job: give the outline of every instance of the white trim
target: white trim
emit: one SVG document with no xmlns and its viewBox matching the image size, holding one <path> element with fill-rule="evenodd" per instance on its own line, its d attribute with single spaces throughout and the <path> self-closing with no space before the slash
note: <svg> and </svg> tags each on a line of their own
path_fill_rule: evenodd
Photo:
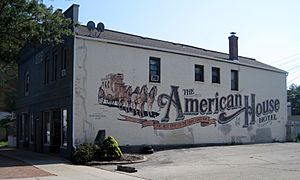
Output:
<svg viewBox="0 0 300 180">
<path fill-rule="evenodd" d="M 183 55 L 192 56 L 202 58 L 209 59 L 217 61 L 222 61 L 220 62 L 232 64 L 239 65 L 256 68 L 270 71 L 287 74 L 287 72 L 282 70 L 283 71 L 268 68 L 264 67 L 257 66 L 249 64 L 243 63 L 237 60 L 231 61 L 233 60 L 226 60 L 219 58 L 208 56 L 192 53 L 190 53 L 179 51 L 162 48 L 152 47 L 154 46 L 148 46 L 136 44 L 129 43 L 118 41 L 109 40 L 90 37 L 78 35 L 75 35 L 75 40 L 76 38 L 88 40 L 101 42 L 106 43 L 110 43 L 120 45 L 129 46 L 137 48 L 142 48 L 152 50 L 160 51 L 178 54 Z"/>
<path fill-rule="evenodd" d="M 75 145 L 75 140 L 74 129 L 75 131 L 74 127 L 75 123 L 74 124 L 75 120 L 75 81 L 76 75 L 75 77 L 76 73 L 76 39 L 74 36 L 74 40 L 73 42 L 74 46 L 73 53 L 73 83 L 72 87 L 73 89 L 72 106 L 72 145 L 74 149 L 76 148 Z"/>
</svg>

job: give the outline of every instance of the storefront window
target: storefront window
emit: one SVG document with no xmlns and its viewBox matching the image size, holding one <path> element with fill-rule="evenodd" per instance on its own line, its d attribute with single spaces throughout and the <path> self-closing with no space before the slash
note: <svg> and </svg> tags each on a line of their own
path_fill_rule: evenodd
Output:
<svg viewBox="0 0 300 180">
<path fill-rule="evenodd" d="M 30 142 L 34 142 L 34 138 L 35 140 L 34 135 L 35 130 L 34 125 L 34 118 L 32 113 L 30 116 Z"/>
<path fill-rule="evenodd" d="M 51 133 L 50 129 L 51 131 L 50 120 L 50 112 L 45 112 L 44 115 L 44 144 L 50 144 L 50 134 L 51 136 L 50 131 Z"/>
<path fill-rule="evenodd" d="M 68 110 L 64 109 L 62 111 L 62 146 L 67 146 L 67 134 L 68 120 L 67 111 Z"/>
<path fill-rule="evenodd" d="M 21 124 L 22 131 L 21 135 L 22 137 L 20 139 L 26 142 L 30 141 L 29 140 L 29 126 L 28 115 L 27 113 L 23 113 L 22 115 Z"/>
</svg>

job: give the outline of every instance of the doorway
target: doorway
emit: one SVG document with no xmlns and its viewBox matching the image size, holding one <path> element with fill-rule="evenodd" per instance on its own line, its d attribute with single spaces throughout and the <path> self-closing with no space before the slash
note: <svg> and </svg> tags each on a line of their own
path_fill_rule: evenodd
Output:
<svg viewBox="0 0 300 180">
<path fill-rule="evenodd" d="M 44 147 L 48 149 L 47 151 L 51 153 L 58 153 L 60 152 L 61 140 L 61 110 L 53 110 L 45 112 L 44 113 Z"/>
<path fill-rule="evenodd" d="M 61 142 L 61 111 L 59 110 L 57 110 L 52 112 L 52 142 L 51 144 L 52 148 L 52 152 L 55 153 L 59 153 Z"/>
</svg>

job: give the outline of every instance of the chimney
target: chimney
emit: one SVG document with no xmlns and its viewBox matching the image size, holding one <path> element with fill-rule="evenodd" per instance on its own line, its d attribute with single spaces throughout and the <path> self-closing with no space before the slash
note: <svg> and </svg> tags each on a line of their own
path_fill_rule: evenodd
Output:
<svg viewBox="0 0 300 180">
<path fill-rule="evenodd" d="M 229 33 L 232 35 L 228 37 L 229 41 L 229 59 L 232 60 L 238 60 L 238 37 L 234 35 L 237 33 L 234 32 Z"/>
<path fill-rule="evenodd" d="M 64 15 L 67 19 L 68 18 L 72 19 L 73 23 L 73 24 L 77 24 L 78 22 L 79 6 L 80 5 L 74 4 L 71 6 L 66 10 L 65 9 Z"/>
</svg>

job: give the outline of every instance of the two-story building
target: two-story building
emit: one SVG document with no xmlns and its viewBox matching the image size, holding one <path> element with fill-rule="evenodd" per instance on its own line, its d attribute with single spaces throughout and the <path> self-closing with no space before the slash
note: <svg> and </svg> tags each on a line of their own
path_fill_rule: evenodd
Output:
<svg viewBox="0 0 300 180">
<path fill-rule="evenodd" d="M 17 107 L 18 111 L 18 148 L 27 148 L 39 152 L 56 152 L 69 158 L 73 148 L 77 145 L 87 142 L 93 142 L 99 131 L 116 138 L 120 145 L 126 147 L 134 147 L 146 144 L 160 146 L 217 144 L 238 143 L 254 143 L 278 141 L 285 141 L 286 137 L 287 108 L 286 97 L 286 72 L 251 58 L 238 56 L 238 39 L 233 32 L 229 37 L 229 53 L 218 52 L 177 43 L 169 42 L 105 29 L 100 25 L 95 29 L 92 22 L 87 26 L 81 25 L 74 27 L 74 37 L 67 39 L 64 44 L 56 47 L 44 47 L 24 52 L 19 62 L 19 74 Z M 78 5 L 74 5 L 64 12 L 66 16 L 72 18 L 74 22 L 78 21 Z"/>
</svg>

